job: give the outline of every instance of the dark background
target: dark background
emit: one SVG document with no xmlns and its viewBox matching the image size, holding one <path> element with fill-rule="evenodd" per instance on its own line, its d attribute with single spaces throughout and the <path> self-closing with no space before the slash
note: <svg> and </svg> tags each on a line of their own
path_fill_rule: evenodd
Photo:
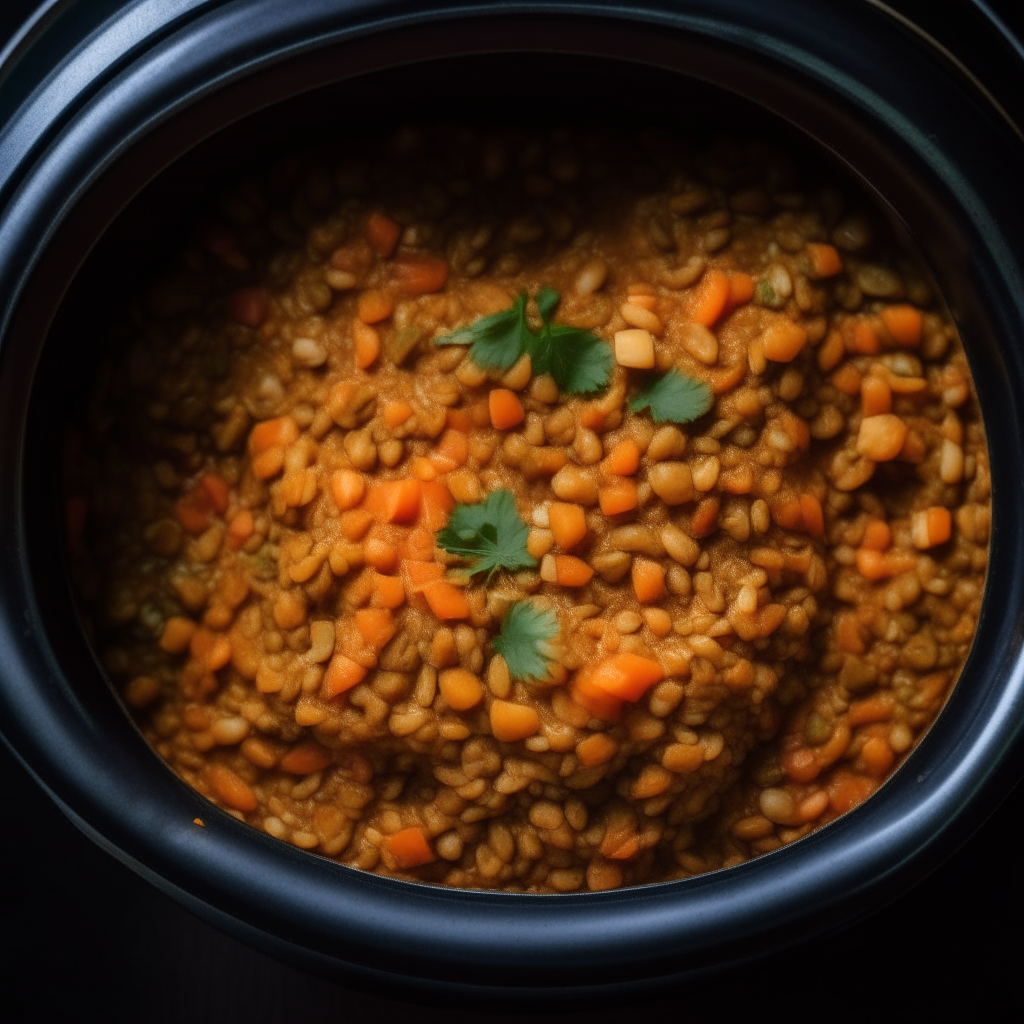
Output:
<svg viewBox="0 0 1024 1024">
<path fill-rule="evenodd" d="M 6 1020 L 48 1021 L 218 1022 L 222 1024 L 331 1019 L 364 1022 L 444 1019 L 451 1024 L 488 1020 L 518 1021 L 520 1014 L 447 1006 L 414 1007 L 312 977 L 253 950 L 197 919 L 83 838 L 0 743 L 0 777 L 9 796 L 0 837 L 0 1002 Z M 777 954 L 717 980 L 689 986 L 655 1001 L 621 1008 L 531 1013 L 530 1020 L 594 1024 L 647 1014 L 723 1015 L 728 1020 L 790 1011 L 834 1020 L 951 1019 L 1024 1009 L 1019 967 L 1024 899 L 1019 843 L 1024 815 L 1024 788 L 1018 787 L 978 833 L 944 865 L 880 913 L 838 935 Z M 36 5 L 34 0 L 0 0 L 0 47 Z M 989 4 L 1024 39 L 1024 3 L 1017 0 Z M 942 40 L 956 52 L 957 17 L 965 2 L 943 4 Z M 914 17 L 918 3 L 894 3 Z"/>
</svg>

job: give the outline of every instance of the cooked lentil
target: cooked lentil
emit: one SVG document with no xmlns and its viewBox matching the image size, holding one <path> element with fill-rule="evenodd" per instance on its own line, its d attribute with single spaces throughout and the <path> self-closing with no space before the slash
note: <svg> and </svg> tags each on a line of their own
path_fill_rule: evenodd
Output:
<svg viewBox="0 0 1024 1024">
<path fill-rule="evenodd" d="M 605 889 L 678 878 L 736 864 L 800 838 L 862 802 L 896 769 L 935 717 L 965 661 L 980 610 L 988 550 L 990 485 L 985 437 L 960 340 L 916 265 L 857 202 L 809 185 L 790 159 L 753 142 L 694 147 L 668 137 L 403 131 L 399 147 L 367 142 L 361 160 L 291 159 L 235 188 L 132 313 L 127 353 L 106 363 L 68 488 L 70 543 L 104 663 L 152 746 L 187 783 L 233 815 L 279 839 L 358 868 L 432 883 L 546 893 Z M 591 330 L 613 347 L 618 362 L 608 388 L 594 396 L 566 396 L 524 356 L 503 373 L 479 368 L 462 348 L 432 342 L 547 285 L 562 293 L 557 322 Z M 500 488 L 513 492 L 536 568 L 476 577 L 435 541 L 454 503 L 474 504 Z M 545 682 L 516 680 L 492 644 L 511 603 L 531 598 L 560 624 Z M 692 424 L 658 424 L 627 406 L 650 372 L 676 368 L 709 386 L 714 406 Z M 624 690 L 602 689 L 614 668 Z"/>
</svg>

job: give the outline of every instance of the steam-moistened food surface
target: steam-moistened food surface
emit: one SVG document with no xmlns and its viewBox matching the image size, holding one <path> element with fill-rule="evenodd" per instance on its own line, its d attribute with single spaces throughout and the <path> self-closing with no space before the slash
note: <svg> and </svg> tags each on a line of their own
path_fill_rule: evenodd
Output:
<svg viewBox="0 0 1024 1024">
<path fill-rule="evenodd" d="M 655 133 L 405 130 L 342 155 L 287 159 L 221 193 L 157 280 L 123 312 L 82 428 L 68 435 L 67 511 L 72 558 L 99 655 L 150 744 L 184 781 L 235 817 L 280 840 L 367 871 L 451 886 L 557 894 L 665 881 L 736 864 L 799 839 L 866 800 L 900 764 L 938 712 L 965 661 L 980 611 L 988 549 L 990 482 L 984 433 L 960 339 L 920 268 L 852 189 L 831 187 L 820 169 L 755 142 L 689 140 Z"/>
</svg>

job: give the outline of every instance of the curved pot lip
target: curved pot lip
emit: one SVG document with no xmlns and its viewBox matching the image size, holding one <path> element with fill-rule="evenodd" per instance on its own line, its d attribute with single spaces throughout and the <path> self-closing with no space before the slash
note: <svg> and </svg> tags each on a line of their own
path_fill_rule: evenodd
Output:
<svg viewBox="0 0 1024 1024">
<path fill-rule="evenodd" d="M 99 736 L 83 736 L 79 704 L 47 642 L 35 603 L 24 543 L 23 485 L 25 397 L 11 398 L 19 384 L 14 370 L 32 374 L 36 353 L 0 350 L 0 418 L 12 427 L 0 456 L 1 480 L 14 481 L 0 500 L 0 603 L 0 649 L 12 653 L 0 690 L 5 739 L 62 806 L 126 861 L 180 895 L 183 890 L 216 910 L 293 937 L 296 947 L 359 963 L 399 943 L 411 973 L 459 975 L 468 965 L 500 978 L 504 959 L 514 952 L 516 968 L 545 977 L 592 968 L 639 974 L 670 970 L 682 955 L 694 967 L 738 939 L 752 941 L 791 922 L 885 889 L 916 862 L 935 856 L 936 841 L 993 785 L 994 772 L 1020 744 L 1024 672 L 1019 655 L 1020 584 L 1006 580 L 1002 613 L 986 600 L 989 649 L 973 651 L 965 676 L 989 672 L 1002 683 L 970 704 L 960 685 L 953 697 L 973 719 L 987 722 L 940 755 L 953 721 L 944 713 L 903 769 L 864 807 L 794 845 L 736 867 L 687 880 L 607 893 L 543 896 L 442 889 L 363 874 L 291 849 L 222 814 L 166 772 L 167 809 L 144 805 L 149 792 L 114 774 L 138 753 L 111 762 Z M 674 26 L 685 33 L 779 59 L 851 90 L 845 101 L 868 102 L 852 77 L 828 79 L 824 59 L 717 21 L 711 15 L 756 8 L 751 2 L 695 3 L 688 20 L 666 7 L 627 11 L 617 5 L 522 3 L 488 7 L 456 3 L 439 12 L 411 13 L 406 4 L 328 4 L 297 0 L 290 5 L 230 2 L 182 4 L 195 19 L 181 34 L 162 22 L 136 46 L 131 55 L 51 136 L 52 123 L 37 118 L 36 168 L 15 188 L 0 224 L 0 236 L 18 240 L 0 258 L 0 288 L 14 297 L 25 277 L 10 273 L 15 258 L 46 249 L 50 235 L 25 236 L 57 194 L 69 208 L 85 193 L 79 165 L 65 153 L 65 173 L 44 181 L 41 168 L 57 166 L 65 149 L 84 139 L 96 175 L 159 120 L 209 89 L 211 79 L 182 60 L 189 47 L 240 26 L 242 14 L 258 23 L 255 11 L 276 22 L 279 44 L 245 66 L 249 75 L 313 44 L 290 37 L 280 28 L 327 8 L 346 9 L 336 36 L 366 36 L 471 17 L 480 25 L 499 16 L 590 15 L 605 25 Z M 904 137 L 910 150 L 935 159 L 948 187 L 977 216 L 981 231 L 990 231 L 990 213 L 917 125 Z M 1001 543 L 1013 564 L 1021 564 L 1020 528 L 997 514 L 991 550 Z M 987 241 L 995 263 L 1011 276 L 1021 263 L 998 227 Z M 1021 506 L 1023 484 L 1006 469 L 996 482 L 999 507 Z M 907 119 L 881 98 L 877 108 L 867 108 L 891 135 Z M 153 0 L 136 0 L 126 12 L 155 11 Z M 68 744 L 56 757 L 46 746 L 57 735 Z M 1020 463 L 1019 430 L 1005 442 Z M 436 940 L 439 915 L 450 923 L 443 942 Z M 337 43 L 324 29 L 315 40 L 319 48 Z M 191 822 L 200 812 L 213 827 L 198 831 Z M 1020 388 L 1021 368 L 1015 361 L 1006 372 Z M 129 827 L 117 821 L 117 808 L 132 810 Z M 244 879 L 237 878 L 241 849 L 249 861 Z M 115 148 L 99 156 L 97 143 L 114 138 Z M 792 0 L 790 10 L 814 5 Z M 84 760 L 68 764 L 68 750 Z M 988 374 L 1006 370 L 997 360 Z M 1007 413 L 1022 418 L 1016 403 Z"/>
</svg>

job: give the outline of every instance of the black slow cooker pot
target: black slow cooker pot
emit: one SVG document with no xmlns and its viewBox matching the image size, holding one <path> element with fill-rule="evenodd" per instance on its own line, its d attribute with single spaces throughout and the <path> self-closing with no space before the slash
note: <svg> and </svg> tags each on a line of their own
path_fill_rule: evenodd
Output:
<svg viewBox="0 0 1024 1024">
<path fill-rule="evenodd" d="M 429 3 L 281 0 L 81 1 L 43 4 L 37 19 L 8 47 L 0 72 L 0 725 L 5 741 L 73 822 L 103 848 L 206 919 L 285 959 L 318 970 L 402 990 L 597 996 L 668 984 L 839 925 L 882 905 L 942 860 L 975 829 L 1018 775 L 1024 712 L 1024 517 L 1024 205 L 1024 142 L 1007 106 L 935 39 L 883 4 L 848 0 L 656 0 L 637 8 L 611 2 Z M 268 150 L 374 118 L 471 117 L 603 119 L 636 111 L 638 103 L 661 123 L 686 124 L 697 109 L 715 109 L 811 144 L 866 187 L 926 256 L 964 336 L 989 434 L 994 494 L 991 565 L 977 639 L 960 682 L 937 722 L 897 774 L 864 806 L 791 846 L 737 867 L 684 881 L 615 892 L 546 896 L 444 890 L 359 873 L 279 843 L 221 813 L 175 778 L 141 739 L 98 667 L 77 620 L 62 557 L 57 492 L 60 409 L 88 367 L 90 319 L 129 287 L 135 269 L 219 176 Z"/>
</svg>

